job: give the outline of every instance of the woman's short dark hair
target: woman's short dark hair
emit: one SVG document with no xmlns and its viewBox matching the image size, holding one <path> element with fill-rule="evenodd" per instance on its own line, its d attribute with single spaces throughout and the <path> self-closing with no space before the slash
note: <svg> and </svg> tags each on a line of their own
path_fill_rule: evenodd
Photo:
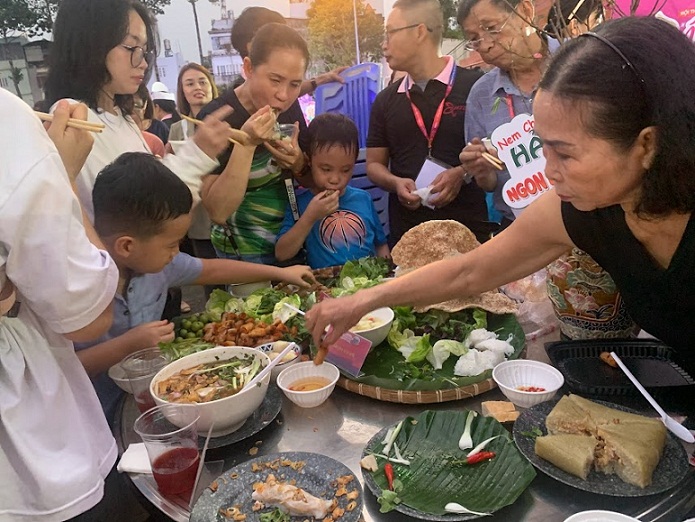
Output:
<svg viewBox="0 0 695 522">
<path fill-rule="evenodd" d="M 49 69 L 46 85 L 46 98 L 52 103 L 63 98 L 72 98 L 82 101 L 94 110 L 98 109 L 97 101 L 102 88 L 111 78 L 106 65 L 106 55 L 115 47 L 122 43 L 128 32 L 130 11 L 134 10 L 144 21 L 148 40 L 148 50 L 157 52 L 157 33 L 155 24 L 147 8 L 136 0 L 61 0 L 53 30 L 53 41 L 49 58 Z M 126 114 L 132 113 L 132 95 L 117 94 L 114 103 Z M 153 64 L 148 63 L 144 82 L 147 83 Z"/>
<path fill-rule="evenodd" d="M 146 84 L 142 83 L 139 87 L 135 94 L 145 103 L 145 106 L 143 116 L 144 119 L 149 120 L 153 119 L 154 113 L 153 103 L 151 98 Z"/>
<path fill-rule="evenodd" d="M 661 216 L 673 212 L 686 214 L 695 210 L 695 97 L 692 90 L 695 83 L 695 46 L 684 34 L 667 23 L 652 17 L 628 17 L 604 23 L 596 32 L 615 46 L 623 55 L 598 38 L 587 34 L 566 42 L 552 58 L 539 86 L 543 90 L 578 107 L 582 112 L 584 129 L 592 136 L 609 141 L 622 150 L 626 150 L 633 145 L 643 129 L 653 125 L 657 130 L 656 154 L 650 167 L 644 174 L 640 199 L 635 210 L 642 215 Z"/>
<path fill-rule="evenodd" d="M 459 25 L 463 25 L 464 20 L 470 15 L 470 12 L 474 6 L 481 2 L 483 0 L 461 0 L 458 5 L 456 18 Z M 522 0 L 490 0 L 491 4 L 503 11 L 513 12 Z"/>
<path fill-rule="evenodd" d="M 96 178 L 92 194 L 94 210 L 94 226 L 98 234 L 102 237 L 125 235 L 146 239 L 159 234 L 167 221 L 175 219 L 190 212 L 193 200 L 190 191 L 184 182 L 157 158 L 151 154 L 139 152 L 132 152 L 123 154 L 101 171 Z"/>
<path fill-rule="evenodd" d="M 204 74 L 211 86 L 212 99 L 216 99 L 219 95 L 217 87 L 211 74 L 207 69 L 198 63 L 191 62 L 186 64 L 180 69 L 177 81 L 177 105 L 179 113 L 187 116 L 191 116 L 191 107 L 185 96 L 183 86 L 183 75 L 190 70 L 195 70 Z"/>
<path fill-rule="evenodd" d="M 231 36 L 231 43 L 233 47 L 239 54 L 242 59 L 248 56 L 248 46 L 259 28 L 269 23 L 275 23 L 286 24 L 286 21 L 282 15 L 276 11 L 271 10 L 264 7 L 252 6 L 244 9 L 238 17 L 234 21 Z"/>
<path fill-rule="evenodd" d="M 261 27 L 256 33 L 251 42 L 251 50 L 249 56 L 251 63 L 256 66 L 263 64 L 267 62 L 272 52 L 277 49 L 292 49 L 300 51 L 305 60 L 305 71 L 309 64 L 310 56 L 306 42 L 298 32 L 285 24 L 270 23 Z"/>
<path fill-rule="evenodd" d="M 314 118 L 308 127 L 308 154 L 310 158 L 318 151 L 333 146 L 339 146 L 343 148 L 348 152 L 354 152 L 356 160 L 359 153 L 359 145 L 358 130 L 354 122 L 348 117 L 342 114 L 336 113 L 322 113 Z"/>
<path fill-rule="evenodd" d="M 548 32 L 555 38 L 560 39 L 564 30 L 572 20 L 576 20 L 587 26 L 590 18 L 593 13 L 603 13 L 603 5 L 601 0 L 557 0 L 551 7 L 548 16 L 548 23 L 545 29 Z"/>
</svg>

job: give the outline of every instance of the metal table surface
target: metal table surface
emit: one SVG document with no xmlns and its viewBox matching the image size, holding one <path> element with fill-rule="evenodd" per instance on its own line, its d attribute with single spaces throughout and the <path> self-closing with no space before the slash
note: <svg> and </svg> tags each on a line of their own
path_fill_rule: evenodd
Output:
<svg viewBox="0 0 695 522">
<path fill-rule="evenodd" d="M 344 463 L 353 471 L 364 487 L 359 462 L 363 448 L 372 436 L 384 427 L 395 423 L 405 417 L 426 410 L 452 410 L 473 409 L 479 411 L 481 401 L 505 399 L 500 391 L 494 389 L 473 398 L 436 404 L 414 405 L 381 402 L 338 388 L 322 406 L 311 409 L 301 409 L 283 397 L 282 410 L 276 419 L 256 435 L 230 446 L 209 451 L 205 461 L 224 460 L 224 471 L 252 457 L 248 450 L 257 445 L 259 455 L 288 451 L 306 451 L 324 454 Z M 695 507 L 695 469 L 690 468 L 687 477 L 679 485 L 665 493 L 637 498 L 610 497 L 581 491 L 554 480 L 538 470 L 536 478 L 516 502 L 486 519 L 492 522 L 528 521 L 535 522 L 560 522 L 573 513 L 591 509 L 603 509 L 622 512 L 646 522 L 680 522 L 688 512 Z M 144 474 L 130 474 L 130 479 L 145 498 L 170 518 L 178 522 L 186 522 L 190 516 L 188 508 L 183 502 L 165 498 L 158 491 L 152 475 Z M 114 428 L 120 452 L 131 443 L 141 441 L 131 428 L 139 413 L 131 395 L 123 403 L 119 424 Z M 363 518 L 364 522 L 396 522 L 416 520 L 398 512 L 382 514 L 374 496 L 365 489 Z M 526 358 L 548 361 L 543 347 L 545 342 L 557 340 L 557 333 L 528 342 Z M 695 445 L 686 445 L 689 455 L 695 450 Z M 645 400 L 644 412 L 652 415 Z"/>
</svg>

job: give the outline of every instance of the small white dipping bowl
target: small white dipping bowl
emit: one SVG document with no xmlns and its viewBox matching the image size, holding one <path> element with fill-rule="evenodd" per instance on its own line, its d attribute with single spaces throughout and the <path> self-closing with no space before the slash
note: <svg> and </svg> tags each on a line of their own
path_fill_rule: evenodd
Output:
<svg viewBox="0 0 695 522">
<path fill-rule="evenodd" d="M 271 369 L 271 379 L 275 381 L 280 373 L 286 368 L 299 362 L 300 362 L 301 346 L 296 345 L 285 357 L 285 360 L 278 363 Z M 290 343 L 286 341 L 275 341 L 277 342 L 264 344 L 255 347 L 255 348 L 264 352 L 272 360 Z"/>
<path fill-rule="evenodd" d="M 109 368 L 108 372 L 108 376 L 115 382 L 118 387 L 127 393 L 132 393 L 130 386 L 130 382 L 127 375 L 125 370 L 121 367 L 120 362 Z"/>
<path fill-rule="evenodd" d="M 192 414 L 195 410 L 200 417 L 197 423 L 198 435 L 207 435 L 210 426 L 214 424 L 212 435 L 214 437 L 230 434 L 240 428 L 251 414 L 260 406 L 266 395 L 271 376 L 268 374 L 259 384 L 245 389 L 232 396 L 207 402 L 192 404 L 182 404 L 183 407 L 190 407 Z M 267 355 L 261 351 L 254 348 L 232 346 L 234 347 L 218 347 L 191 354 L 168 364 L 154 376 L 150 385 L 150 392 L 157 405 L 171 404 L 157 396 L 157 383 L 183 370 L 203 364 L 215 362 L 223 362 L 230 359 L 248 356 L 252 356 L 261 359 L 261 366 L 265 367 L 270 361 Z M 172 418 L 168 420 L 177 425 L 177 420 Z"/>
<path fill-rule="evenodd" d="M 566 518 L 564 522 L 640 522 L 636 518 L 616 512 L 601 510 L 591 510 L 577 513 Z"/>
<path fill-rule="evenodd" d="M 493 369 L 492 376 L 502 392 L 511 402 L 520 407 L 527 408 L 553 398 L 558 390 L 564 383 L 564 376 L 551 365 L 537 361 L 527 360 L 513 360 L 500 363 Z M 545 388 L 543 392 L 522 391 L 517 388 L 527 386 Z"/>
<path fill-rule="evenodd" d="M 363 330 L 356 330 L 354 326 L 350 331 L 372 341 L 372 349 L 385 340 L 389 332 L 394 319 L 394 313 L 392 309 L 388 307 L 383 307 L 370 312 L 364 316 L 360 321 L 367 317 L 372 317 L 379 321 L 379 325 L 369 329 Z"/>
<path fill-rule="evenodd" d="M 320 405 L 330 396 L 340 375 L 338 368 L 332 364 L 325 362 L 317 366 L 312 360 L 305 362 L 301 362 L 283 370 L 278 376 L 277 381 L 278 386 L 282 390 L 286 397 L 298 406 L 305 408 L 312 408 Z M 328 380 L 329 384 L 320 389 L 308 391 L 294 391 L 289 388 L 298 382 L 313 377 L 321 377 Z"/>
</svg>

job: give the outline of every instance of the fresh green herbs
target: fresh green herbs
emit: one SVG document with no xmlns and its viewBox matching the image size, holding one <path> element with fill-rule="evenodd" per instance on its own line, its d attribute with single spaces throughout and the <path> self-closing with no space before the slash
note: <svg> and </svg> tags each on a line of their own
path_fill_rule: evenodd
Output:
<svg viewBox="0 0 695 522">
<path fill-rule="evenodd" d="M 282 511 L 278 508 L 275 508 L 273 511 L 260 514 L 259 518 L 260 522 L 290 522 L 291 518 L 289 514 Z"/>
<path fill-rule="evenodd" d="M 536 438 L 543 435 L 542 431 L 537 427 L 535 427 L 529 431 L 520 432 L 521 435 L 535 439 Z"/>
<path fill-rule="evenodd" d="M 401 500 L 399 494 L 403 489 L 403 483 L 397 478 L 393 478 L 393 490 L 385 489 L 381 490 L 381 495 L 377 498 L 377 502 L 381 505 L 379 511 L 382 513 L 386 513 L 395 509 L 397 505 L 401 503 Z"/>
</svg>

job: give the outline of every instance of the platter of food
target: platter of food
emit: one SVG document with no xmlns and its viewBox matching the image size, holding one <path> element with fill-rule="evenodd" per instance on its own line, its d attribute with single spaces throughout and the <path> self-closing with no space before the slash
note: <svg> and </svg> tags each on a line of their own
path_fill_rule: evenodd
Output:
<svg viewBox="0 0 695 522">
<path fill-rule="evenodd" d="M 463 521 L 494 513 L 515 502 L 536 476 L 534 469 L 517 449 L 505 428 L 496 420 L 465 411 L 426 411 L 416 416 L 406 418 L 400 423 L 380 431 L 364 446 L 362 463 L 365 486 L 376 496 L 383 512 L 393 510 L 418 519 L 437 521 Z M 492 437 L 476 456 L 467 457 L 468 453 Z M 471 440 L 464 451 L 459 445 L 466 431 Z M 470 415 L 470 429 L 466 429 Z M 451 512 L 453 508 L 461 512 Z"/>
<path fill-rule="evenodd" d="M 634 410 L 602 401 L 589 401 L 573 394 L 559 400 L 544 402 L 523 411 L 515 423 L 513 431 L 514 439 L 521 453 L 537 468 L 554 479 L 578 489 L 598 494 L 620 497 L 639 497 L 661 493 L 675 486 L 686 476 L 688 469 L 687 454 L 678 440 L 666 430 L 659 420 L 638 415 Z"/>
<path fill-rule="evenodd" d="M 360 485 L 349 468 L 334 459 L 320 454 L 301 452 L 284 452 L 251 459 L 226 471 L 210 484 L 196 502 L 191 511 L 190 522 L 205 522 L 233 520 L 244 520 L 248 522 L 260 522 L 276 510 L 288 512 L 292 522 L 308 520 L 339 522 L 356 522 L 360 519 L 363 507 L 363 493 Z"/>
</svg>

